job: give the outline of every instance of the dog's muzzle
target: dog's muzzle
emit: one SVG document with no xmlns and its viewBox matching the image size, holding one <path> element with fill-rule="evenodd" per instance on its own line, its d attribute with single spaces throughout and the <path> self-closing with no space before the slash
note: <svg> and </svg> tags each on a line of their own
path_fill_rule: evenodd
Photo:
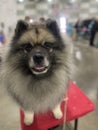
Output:
<svg viewBox="0 0 98 130">
<path fill-rule="evenodd" d="M 44 59 L 44 55 L 40 53 L 36 53 L 33 57 L 33 59 L 36 65 L 41 65 L 43 63 Z"/>
<path fill-rule="evenodd" d="M 30 59 L 29 63 L 32 73 L 38 75 L 39 74 L 43 74 L 47 72 L 49 68 L 49 64 L 50 64 L 48 59 L 47 56 L 46 56 L 42 53 L 38 52 L 34 54 Z"/>
</svg>

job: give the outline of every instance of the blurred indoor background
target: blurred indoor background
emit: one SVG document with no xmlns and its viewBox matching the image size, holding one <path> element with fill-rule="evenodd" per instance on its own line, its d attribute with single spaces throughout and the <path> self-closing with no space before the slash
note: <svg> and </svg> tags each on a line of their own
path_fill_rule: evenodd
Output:
<svg viewBox="0 0 98 130">
<path fill-rule="evenodd" d="M 38 20 L 40 16 L 41 17 L 49 18 L 54 18 L 60 22 L 60 20 L 65 19 L 66 22 L 74 23 L 79 18 L 83 19 L 87 18 L 91 18 L 97 15 L 98 13 L 97 6 L 98 8 L 98 0 L 8 0 L 10 1 L 4 0 L 0 0 L 0 23 L 3 23 L 4 25 L 4 29 L 6 33 L 10 30 L 15 27 L 17 20 L 22 19 L 24 19 L 25 16 L 29 16 L 34 20 Z"/>
<path fill-rule="evenodd" d="M 97 35 L 98 29 L 98 0 L 0 0 L 0 45 L 8 44 L 10 41 L 11 36 L 13 35 L 16 24 L 19 19 L 22 19 L 29 18 L 30 22 L 34 22 L 39 21 L 40 18 L 49 19 L 47 18 L 56 19 L 61 30 L 61 32 L 66 33 L 68 34 L 74 46 L 74 55 L 75 73 L 72 78 L 84 92 L 95 104 L 96 106 L 96 110 L 85 116 L 79 119 L 79 123 L 78 130 L 98 130 L 98 58 L 97 60 L 98 52 L 98 33 Z M 0 88 L 0 130 L 20 130 L 19 115 L 19 109 L 7 95 L 6 97 L 4 90 Z M 70 128 L 67 128 L 67 130 L 73 130 L 73 122 L 70 122 Z M 62 130 L 62 127 L 57 129 Z"/>
</svg>

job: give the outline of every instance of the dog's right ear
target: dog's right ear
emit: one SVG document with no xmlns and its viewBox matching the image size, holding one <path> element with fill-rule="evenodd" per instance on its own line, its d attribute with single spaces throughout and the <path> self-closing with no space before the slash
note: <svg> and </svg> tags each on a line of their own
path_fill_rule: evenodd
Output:
<svg viewBox="0 0 98 130">
<path fill-rule="evenodd" d="M 18 36 L 19 36 L 28 29 L 28 25 L 25 21 L 21 20 L 20 19 L 17 23 L 15 30 L 15 34 Z"/>
</svg>

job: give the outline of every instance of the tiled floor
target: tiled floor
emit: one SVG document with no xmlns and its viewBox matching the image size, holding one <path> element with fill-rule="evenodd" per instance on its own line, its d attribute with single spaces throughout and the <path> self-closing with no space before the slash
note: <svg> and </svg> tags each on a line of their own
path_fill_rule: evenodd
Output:
<svg viewBox="0 0 98 130">
<path fill-rule="evenodd" d="M 95 47 L 90 47 L 88 44 L 83 41 L 81 43 L 79 42 L 74 42 L 75 48 L 75 72 L 76 72 L 73 77 L 73 79 L 83 91 L 87 94 L 89 98 L 95 102 L 95 103 L 97 107 L 98 101 L 97 97 L 98 81 L 98 49 L 94 48 Z M 5 90 L 0 88 L 0 130 L 20 130 L 19 117 L 19 113 L 17 105 L 7 96 L 6 95 Z M 94 111 L 79 119 L 79 125 L 78 130 L 97 130 L 98 128 L 98 112 Z M 59 129 L 59 130 L 63 130 L 62 129 L 61 127 L 57 129 Z M 67 127 L 67 129 L 65 130 L 69 130 L 71 129 Z M 72 127 L 73 126 L 73 122 L 71 122 Z M 98 106 L 96 110 L 98 111 Z"/>
<path fill-rule="evenodd" d="M 82 42 L 76 42 L 74 43 L 75 47 L 75 61 L 76 69 L 76 73 L 73 77 L 73 78 L 81 89 L 85 92 L 85 93 L 96 105 L 96 111 L 90 113 L 83 117 L 79 119 L 79 125 L 78 129 L 81 130 L 97 130 L 98 128 L 98 111 L 97 113 L 98 105 L 98 58 L 97 60 L 98 52 L 98 48 L 92 47 L 90 47 L 88 43 L 84 41 L 80 41 Z"/>
</svg>

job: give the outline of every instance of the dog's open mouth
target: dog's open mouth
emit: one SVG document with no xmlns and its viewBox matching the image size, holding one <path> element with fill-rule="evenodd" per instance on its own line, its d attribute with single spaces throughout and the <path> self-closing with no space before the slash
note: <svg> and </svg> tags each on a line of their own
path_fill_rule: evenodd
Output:
<svg viewBox="0 0 98 130">
<path fill-rule="evenodd" d="M 36 66 L 32 68 L 34 70 L 38 72 L 44 71 L 47 67 L 43 66 Z"/>
<path fill-rule="evenodd" d="M 35 74 L 42 74 L 47 72 L 48 70 L 48 66 L 35 66 L 32 68 L 32 72 Z"/>
</svg>

